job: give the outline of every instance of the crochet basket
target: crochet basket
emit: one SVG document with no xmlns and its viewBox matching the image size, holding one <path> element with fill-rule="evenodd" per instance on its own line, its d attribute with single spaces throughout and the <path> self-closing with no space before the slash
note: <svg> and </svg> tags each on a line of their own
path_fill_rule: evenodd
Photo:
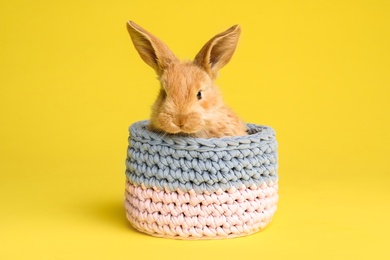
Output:
<svg viewBox="0 0 390 260">
<path fill-rule="evenodd" d="M 172 135 L 161 135 L 147 130 L 148 121 L 139 121 L 129 127 L 130 133 L 126 164 L 126 181 L 125 204 L 127 220 L 138 230 L 153 236 L 178 239 L 213 239 L 237 237 L 251 234 L 264 228 L 271 220 L 275 212 L 278 199 L 277 150 L 277 144 L 273 128 L 251 124 L 247 125 L 249 135 L 245 136 L 207 139 L 200 138 L 180 137 Z"/>
</svg>

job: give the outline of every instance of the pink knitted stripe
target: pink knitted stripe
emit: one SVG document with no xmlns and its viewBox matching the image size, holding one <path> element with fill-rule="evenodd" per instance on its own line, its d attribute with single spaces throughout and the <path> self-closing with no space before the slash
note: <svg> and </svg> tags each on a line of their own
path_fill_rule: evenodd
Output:
<svg viewBox="0 0 390 260">
<path fill-rule="evenodd" d="M 277 190 L 278 186 L 277 183 L 264 184 L 260 187 L 233 189 L 227 192 L 218 191 L 212 194 L 197 194 L 193 192 L 184 193 L 180 192 L 167 192 L 143 187 L 135 186 L 127 182 L 126 185 L 126 205 L 127 217 L 134 227 L 141 231 L 154 236 L 181 239 L 204 239 L 227 238 L 247 235 L 258 231 L 266 226 L 270 221 L 276 209 L 276 204 L 278 199 Z"/>
</svg>

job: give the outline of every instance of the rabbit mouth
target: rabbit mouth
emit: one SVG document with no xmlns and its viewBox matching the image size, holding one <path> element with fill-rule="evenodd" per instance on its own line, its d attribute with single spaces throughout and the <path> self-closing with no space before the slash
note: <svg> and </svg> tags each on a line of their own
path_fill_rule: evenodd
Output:
<svg viewBox="0 0 390 260">
<path fill-rule="evenodd" d="M 199 123 L 201 122 L 194 122 L 188 121 L 190 122 L 180 123 L 182 124 L 177 124 L 173 122 L 169 130 L 172 130 L 171 133 L 176 134 L 188 135 L 195 134 L 199 132 L 203 129 L 202 124 Z"/>
<path fill-rule="evenodd" d="M 193 114 L 185 115 L 179 115 L 173 116 L 165 113 L 161 113 L 158 118 L 159 128 L 167 133 L 176 134 L 190 135 L 195 134 L 201 131 L 204 127 L 204 123 L 202 119 L 198 116 Z"/>
</svg>

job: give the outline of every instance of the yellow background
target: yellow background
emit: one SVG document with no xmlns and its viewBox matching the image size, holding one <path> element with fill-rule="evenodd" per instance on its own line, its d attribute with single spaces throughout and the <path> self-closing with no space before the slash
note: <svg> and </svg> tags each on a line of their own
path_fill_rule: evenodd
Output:
<svg viewBox="0 0 390 260">
<path fill-rule="evenodd" d="M 324 259 L 390 259 L 390 187 L 390 123 L 389 89 L 390 85 L 390 1 L 360 1 L 249 1 L 214 1 L 210 0 L 186 1 L 91 1 L 36 1 L 14 0 L 0 2 L 0 259 Z M 222 70 L 217 83 L 221 88 L 226 102 L 246 121 L 273 126 L 279 142 L 280 199 L 277 212 L 271 225 L 261 232 L 249 237 L 218 241 L 176 241 L 153 238 L 136 232 L 126 223 L 123 200 L 127 129 L 132 122 L 148 118 L 158 87 L 153 70 L 142 61 L 133 47 L 125 27 L 127 19 L 133 20 L 159 37 L 181 58 L 191 59 L 209 38 L 237 23 L 242 26 L 242 35 L 236 52 L 230 63 Z"/>
</svg>

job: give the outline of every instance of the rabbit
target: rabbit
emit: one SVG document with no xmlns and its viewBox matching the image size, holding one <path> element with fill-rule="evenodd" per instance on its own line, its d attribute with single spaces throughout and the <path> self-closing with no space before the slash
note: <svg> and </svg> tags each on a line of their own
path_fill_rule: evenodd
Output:
<svg viewBox="0 0 390 260">
<path fill-rule="evenodd" d="M 148 130 L 159 133 L 168 134 L 174 134 L 198 138 L 218 138 L 230 136 L 242 136 L 247 135 L 246 125 L 223 101 L 218 87 L 213 85 L 219 70 L 229 62 L 236 48 L 241 29 L 236 25 L 221 33 L 216 35 L 203 46 L 193 61 L 180 61 L 162 41 L 132 21 L 127 21 L 127 28 L 135 48 L 144 62 L 154 69 L 157 74 L 161 87 L 157 99 L 152 107 L 151 117 L 149 121 Z"/>
</svg>

